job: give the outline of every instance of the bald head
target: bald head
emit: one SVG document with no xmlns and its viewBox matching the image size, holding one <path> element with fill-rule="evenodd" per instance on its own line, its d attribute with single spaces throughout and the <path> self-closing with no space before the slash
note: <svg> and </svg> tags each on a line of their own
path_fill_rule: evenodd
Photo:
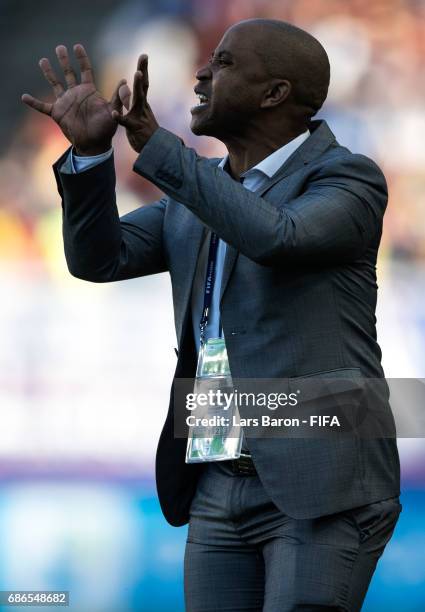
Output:
<svg viewBox="0 0 425 612">
<path fill-rule="evenodd" d="M 249 143 L 250 149 L 258 142 L 285 143 L 307 129 L 310 120 L 319 110 L 326 98 L 329 84 L 330 71 L 328 57 L 322 46 L 314 37 L 297 27 L 282 21 L 263 19 L 252 19 L 237 23 L 226 31 L 206 64 L 197 71 L 195 91 L 200 97 L 200 103 L 191 109 L 192 116 L 191 129 L 195 134 L 213 136 L 228 145 L 239 142 Z"/>
<path fill-rule="evenodd" d="M 249 39 L 254 51 L 261 59 L 265 72 L 272 78 L 288 80 L 291 84 L 291 92 L 289 98 L 302 114 L 308 119 L 315 115 L 322 106 L 326 98 L 328 90 L 330 77 L 330 67 L 327 53 L 318 40 L 305 31 L 289 23 L 277 20 L 265 19 L 250 19 L 236 24 L 230 29 L 237 29 Z"/>
</svg>

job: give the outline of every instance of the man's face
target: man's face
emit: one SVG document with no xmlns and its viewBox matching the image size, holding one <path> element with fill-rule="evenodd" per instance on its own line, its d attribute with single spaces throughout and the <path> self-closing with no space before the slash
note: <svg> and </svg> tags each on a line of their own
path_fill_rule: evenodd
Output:
<svg viewBox="0 0 425 612">
<path fill-rule="evenodd" d="M 246 24 L 233 27 L 227 31 L 212 55 L 207 65 L 199 70 L 196 75 L 198 82 L 194 90 L 200 97 L 199 103 L 191 109 L 192 118 L 191 129 L 194 134 L 211 136 L 224 140 L 233 135 L 243 134 L 252 119 L 260 110 L 260 105 L 265 91 L 266 77 L 265 71 L 260 58 L 255 51 L 256 45 L 261 44 L 253 28 Z"/>
</svg>

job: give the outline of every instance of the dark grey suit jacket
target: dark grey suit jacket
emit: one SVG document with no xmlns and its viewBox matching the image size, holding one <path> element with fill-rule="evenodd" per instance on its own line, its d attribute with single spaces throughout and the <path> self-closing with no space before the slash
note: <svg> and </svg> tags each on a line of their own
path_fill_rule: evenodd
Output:
<svg viewBox="0 0 425 612">
<path fill-rule="evenodd" d="M 166 196 L 119 219 L 115 199 L 115 179 L 113 158 L 78 175 L 67 174 L 63 156 L 54 167 L 62 202 L 65 254 L 71 274 L 92 282 L 109 282 L 169 271 L 171 277 L 179 354 L 175 377 L 194 376 L 195 354 L 190 316 L 190 294 L 199 251 L 205 227 L 211 228 L 228 244 L 221 295 L 221 317 L 233 378 L 283 378 L 315 374 L 382 377 L 381 354 L 376 338 L 375 311 L 377 292 L 375 267 L 388 193 L 384 176 L 374 162 L 339 145 L 325 121 L 313 121 L 310 127 L 312 134 L 257 193 L 250 192 L 217 167 L 218 161 L 202 158 L 169 131 L 159 128 L 137 159 L 133 169 L 162 189 Z M 399 462 L 395 439 L 368 440 L 354 436 L 325 439 L 250 439 L 249 445 L 260 479 L 278 508 L 294 518 L 311 518 L 334 513 L 399 494 Z M 175 526 L 186 522 L 200 466 L 184 464 L 185 440 L 173 436 L 173 388 L 170 406 L 157 451 L 157 487 L 164 516 Z"/>
</svg>

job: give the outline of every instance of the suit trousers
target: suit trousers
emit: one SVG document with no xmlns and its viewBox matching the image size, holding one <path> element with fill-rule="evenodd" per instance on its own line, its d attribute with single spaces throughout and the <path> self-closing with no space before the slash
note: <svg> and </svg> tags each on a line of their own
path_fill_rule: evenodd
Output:
<svg viewBox="0 0 425 612">
<path fill-rule="evenodd" d="M 401 508 L 398 496 L 332 515 L 311 519 L 294 519 L 281 512 L 271 500 L 258 477 L 234 474 L 228 461 L 204 464 L 190 510 L 190 519 L 185 554 L 185 599 L 187 612 L 302 612 L 337 611 L 354 612 L 360 610 L 377 563 L 394 530 Z"/>
</svg>

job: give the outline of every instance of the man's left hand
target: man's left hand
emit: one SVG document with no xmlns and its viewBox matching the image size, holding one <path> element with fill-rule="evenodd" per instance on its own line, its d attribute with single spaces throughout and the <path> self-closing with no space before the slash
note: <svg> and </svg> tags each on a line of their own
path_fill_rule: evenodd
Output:
<svg viewBox="0 0 425 612">
<path fill-rule="evenodd" d="M 159 126 L 151 109 L 147 101 L 147 93 L 149 85 L 148 72 L 148 56 L 143 54 L 138 58 L 137 70 L 134 76 L 132 104 L 128 113 L 123 116 L 123 112 L 113 111 L 112 116 L 117 122 L 126 128 L 127 137 L 130 144 L 135 151 L 139 153 L 150 138 Z"/>
</svg>

